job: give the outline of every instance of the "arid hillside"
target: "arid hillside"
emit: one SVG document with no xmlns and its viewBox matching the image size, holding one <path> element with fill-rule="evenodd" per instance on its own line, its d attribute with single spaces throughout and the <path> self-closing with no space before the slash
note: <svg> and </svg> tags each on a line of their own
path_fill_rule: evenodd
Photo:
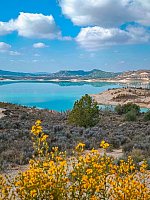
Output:
<svg viewBox="0 0 150 200">
<path fill-rule="evenodd" d="M 125 72 L 120 75 L 119 75 L 115 78 L 118 80 L 124 79 L 129 81 L 129 80 L 133 81 L 131 80 L 142 81 L 140 80 L 145 81 L 150 81 L 150 70 L 138 70 L 136 71 L 129 71 Z"/>
</svg>

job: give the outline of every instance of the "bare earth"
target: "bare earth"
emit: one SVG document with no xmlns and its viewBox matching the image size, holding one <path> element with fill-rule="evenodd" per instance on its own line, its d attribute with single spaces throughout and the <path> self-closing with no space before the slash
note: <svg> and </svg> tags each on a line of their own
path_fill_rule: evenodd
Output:
<svg viewBox="0 0 150 200">
<path fill-rule="evenodd" d="M 18 175 L 19 175 L 20 172 L 23 172 L 29 169 L 29 165 L 23 165 L 21 166 L 17 166 L 8 170 L 4 173 L 3 174 L 3 175 L 7 175 L 12 178 L 14 178 Z M 115 149 L 111 152 L 109 152 L 108 151 L 107 156 L 113 157 L 114 159 L 118 159 L 122 157 L 123 157 L 124 154 L 123 153 L 122 149 Z M 98 153 L 103 156 L 104 154 L 104 150 L 100 148 L 98 149 Z M 90 152 L 89 150 L 85 150 L 84 153 L 85 155 Z M 71 170 L 71 169 L 72 168 L 68 169 Z"/>
<path fill-rule="evenodd" d="M 150 90 L 141 89 L 127 88 L 120 88 L 118 89 L 113 89 L 105 91 L 99 94 L 94 94 L 90 95 L 94 98 L 94 100 L 98 102 L 98 104 L 107 105 L 116 105 L 121 104 L 121 105 L 125 104 L 129 102 L 131 102 L 136 104 L 143 108 L 150 108 Z"/>
<path fill-rule="evenodd" d="M 5 111 L 6 110 L 2 108 L 0 108 L 0 119 L 6 115 L 4 113 L 3 115 L 3 111 Z"/>
</svg>

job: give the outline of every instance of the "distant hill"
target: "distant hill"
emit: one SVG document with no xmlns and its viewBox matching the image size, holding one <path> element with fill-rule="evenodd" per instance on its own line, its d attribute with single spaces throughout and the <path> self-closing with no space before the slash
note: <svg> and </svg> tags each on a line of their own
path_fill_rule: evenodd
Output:
<svg viewBox="0 0 150 200">
<path fill-rule="evenodd" d="M 5 76 L 12 76 L 23 77 L 38 76 L 44 75 L 48 75 L 49 74 L 45 72 L 31 73 L 17 72 L 16 72 L 1 70 L 0 71 L 0 77 Z"/>
<path fill-rule="evenodd" d="M 101 70 L 95 69 L 94 69 L 90 71 L 79 70 L 75 71 L 60 71 L 52 74 L 53 76 L 58 77 L 81 77 L 86 78 L 84 77 L 91 78 L 110 78 L 114 77 L 113 78 L 119 75 L 121 73 L 107 72 Z"/>
<path fill-rule="evenodd" d="M 64 70 L 63 70 L 52 74 L 54 77 L 77 77 L 75 76 L 80 77 L 85 76 L 89 73 L 83 70 L 72 71 Z"/>
<path fill-rule="evenodd" d="M 0 70 L 0 76 L 29 76 L 32 74 L 28 73 L 16 72 L 14 72 L 8 71 Z"/>
<path fill-rule="evenodd" d="M 61 78 L 65 79 L 70 78 L 113 78 L 119 75 L 121 73 L 107 72 L 101 70 L 95 69 L 94 69 L 90 71 L 79 70 L 75 71 L 71 71 L 67 70 L 61 71 L 54 73 L 41 73 L 43 72 L 35 73 L 29 73 L 15 72 L 0 70 L 0 77 L 2 78 L 6 78 L 6 77 L 10 78 L 14 77 L 15 79 L 17 77 L 21 78 L 25 78 L 30 77 L 39 78 L 43 77 L 47 79 L 48 78 Z"/>
<path fill-rule="evenodd" d="M 88 72 L 90 73 L 86 76 L 93 78 L 114 78 L 121 74 L 121 73 L 108 72 L 100 70 L 95 69 L 91 71 Z"/>
</svg>

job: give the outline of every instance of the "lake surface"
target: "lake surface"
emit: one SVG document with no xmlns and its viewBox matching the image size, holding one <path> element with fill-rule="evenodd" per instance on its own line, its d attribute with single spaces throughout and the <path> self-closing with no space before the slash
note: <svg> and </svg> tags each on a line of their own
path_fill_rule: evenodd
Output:
<svg viewBox="0 0 150 200">
<path fill-rule="evenodd" d="M 38 108 L 54 110 L 59 111 L 65 111 L 71 109 L 72 109 L 74 102 L 79 99 L 84 95 L 87 94 L 94 94 L 102 92 L 108 89 L 122 87 L 119 83 L 113 83 L 101 82 L 89 83 L 81 82 L 77 83 L 67 82 L 61 82 L 37 81 L 0 81 L 0 102 L 7 102 L 21 105 L 30 106 L 30 107 L 35 106 Z M 102 109 L 107 108 L 112 110 L 115 108 L 112 106 L 101 106 Z M 141 109 L 142 113 L 143 112 L 147 111 L 147 109 Z"/>
<path fill-rule="evenodd" d="M 54 83 L 46 81 L 42 82 L 38 81 L 18 81 L 20 82 L 14 81 L 1 81 L 0 84 L 0 101 L 2 102 L 6 102 L 18 104 L 28 106 L 35 106 L 39 108 L 45 108 L 58 111 L 65 111 L 72 108 L 75 101 L 85 94 L 94 94 L 99 93 L 108 89 L 109 88 L 114 88 L 121 87 L 119 84 L 102 82 L 103 83 L 87 83 L 79 82 L 81 83 L 62 82 Z"/>
</svg>

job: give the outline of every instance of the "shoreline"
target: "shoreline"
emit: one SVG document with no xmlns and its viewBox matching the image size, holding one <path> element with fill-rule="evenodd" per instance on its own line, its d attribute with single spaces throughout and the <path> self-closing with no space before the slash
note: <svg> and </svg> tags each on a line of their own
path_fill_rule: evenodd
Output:
<svg viewBox="0 0 150 200">
<path fill-rule="evenodd" d="M 63 79 L 65 80 L 59 79 L 51 79 L 47 80 L 43 79 L 15 79 L 17 80 L 13 79 L 4 79 L 0 80 L 0 82 L 7 82 L 5 81 L 12 82 L 16 82 L 14 81 L 21 82 L 27 82 L 25 81 L 29 82 L 27 81 L 31 82 L 29 81 L 33 82 L 31 81 L 46 82 L 44 81 L 51 82 L 74 82 L 72 83 L 77 82 L 88 82 L 86 83 L 91 82 L 89 83 L 96 82 L 100 82 L 121 83 L 141 83 L 150 84 L 150 80 L 138 79 L 76 79 L 72 78 L 74 79 Z"/>
</svg>

